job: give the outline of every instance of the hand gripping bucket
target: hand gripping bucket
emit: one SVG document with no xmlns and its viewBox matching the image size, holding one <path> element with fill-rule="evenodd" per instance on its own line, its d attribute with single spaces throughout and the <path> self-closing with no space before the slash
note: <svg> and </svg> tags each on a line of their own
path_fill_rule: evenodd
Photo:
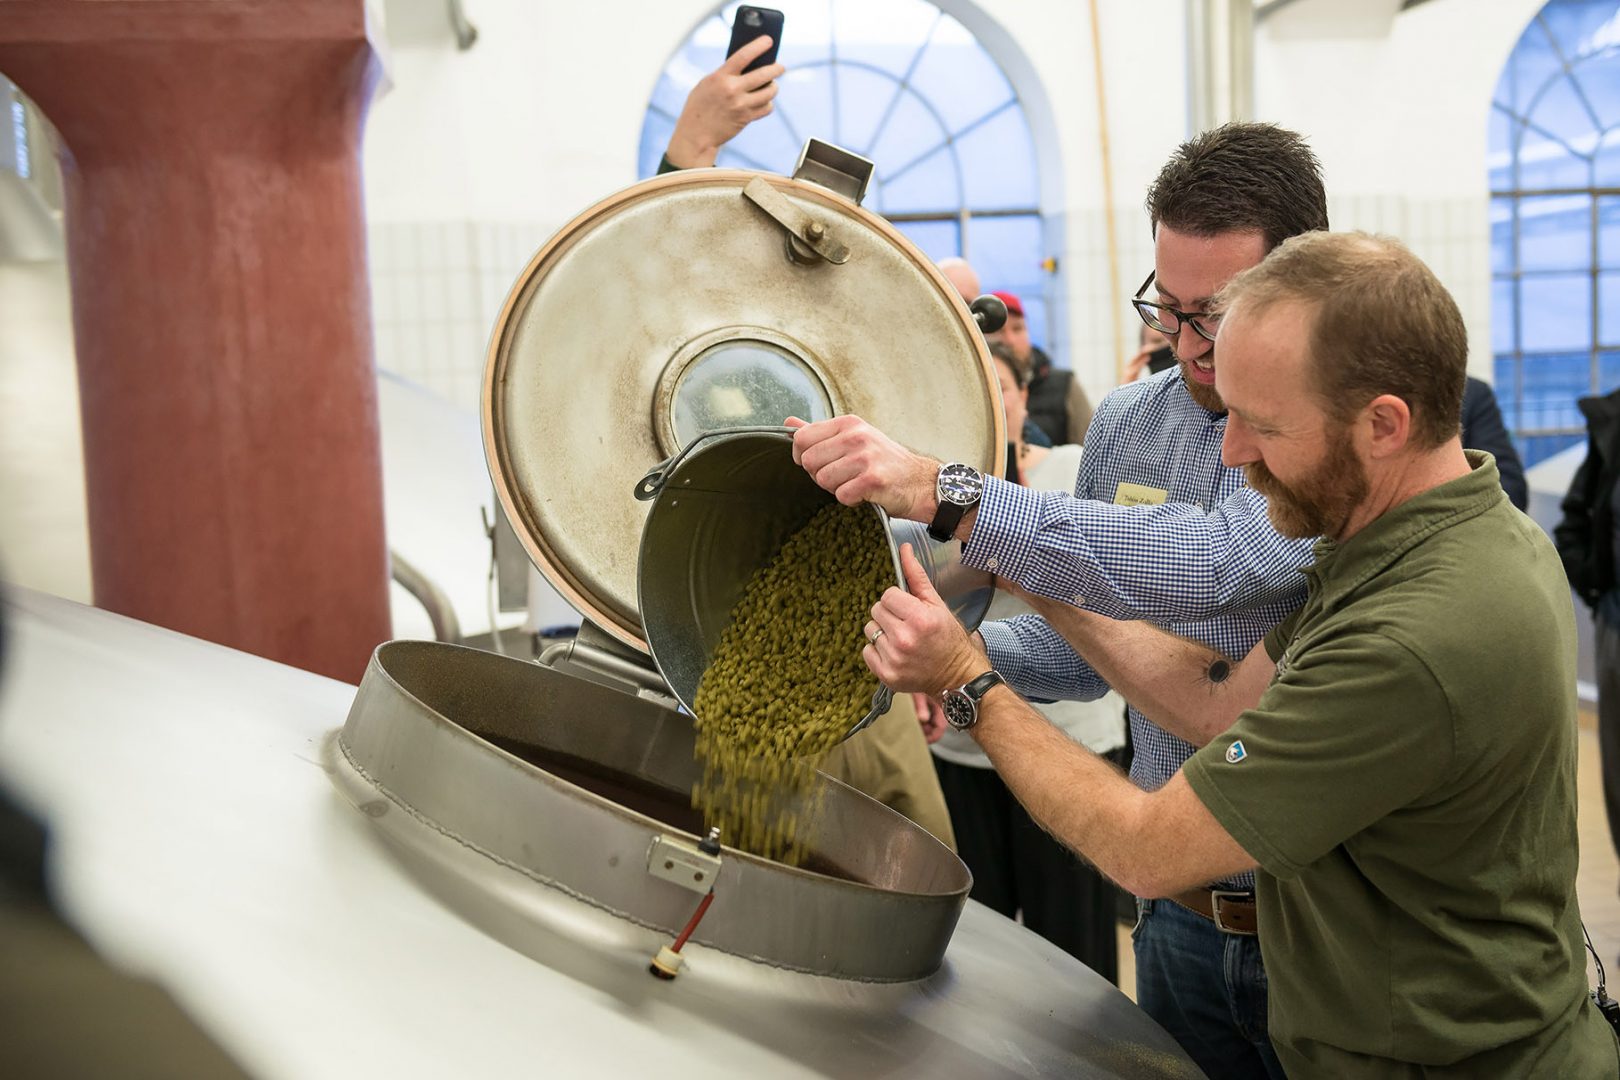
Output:
<svg viewBox="0 0 1620 1080">
<path fill-rule="evenodd" d="M 651 654 L 663 678 L 683 706 L 692 711 L 699 683 L 750 577 L 773 557 L 786 539 L 820 509 L 836 500 L 793 461 L 791 428 L 761 427 L 721 430 L 700 437 L 675 456 L 654 467 L 637 485 L 635 497 L 652 503 L 642 535 L 638 568 L 639 606 Z M 920 523 L 891 518 L 877 506 L 867 506 L 885 525 L 896 584 L 905 587 L 899 561 L 900 545 L 909 543 L 938 591 L 967 630 L 978 627 L 994 591 L 992 575 L 960 564 L 960 542 L 936 543 Z M 862 729 L 889 709 L 892 691 L 880 686 L 866 715 L 851 718 L 850 735 Z"/>
</svg>

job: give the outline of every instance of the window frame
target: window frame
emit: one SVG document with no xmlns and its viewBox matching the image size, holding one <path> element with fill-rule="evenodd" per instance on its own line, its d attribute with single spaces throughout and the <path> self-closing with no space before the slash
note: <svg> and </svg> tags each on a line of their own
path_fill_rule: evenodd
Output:
<svg viewBox="0 0 1620 1080">
<path fill-rule="evenodd" d="M 1512 312 L 1493 311 L 1492 371 L 1506 358 L 1512 369 L 1511 408 L 1505 410 L 1508 428 L 1529 465 L 1541 456 L 1527 454 L 1529 439 L 1585 436 L 1585 425 L 1530 426 L 1527 422 L 1526 369 L 1529 364 L 1585 352 L 1588 358 L 1586 393 L 1603 393 L 1602 368 L 1605 354 L 1620 353 L 1620 333 L 1613 342 L 1605 342 L 1601 300 L 1605 270 L 1601 259 L 1603 199 L 1620 199 L 1620 185 L 1597 184 L 1596 172 L 1598 155 L 1620 123 L 1605 127 L 1575 70 L 1589 61 L 1605 61 L 1620 68 L 1620 43 L 1611 42 L 1571 53 L 1545 16 L 1551 2 L 1540 8 L 1517 40 L 1494 91 L 1489 113 L 1508 118 L 1508 146 L 1497 146 L 1492 136 L 1488 151 L 1509 154 L 1509 183 L 1503 188 L 1491 177 L 1488 199 L 1493 208 L 1504 201 L 1510 210 L 1509 267 L 1501 270 L 1494 268 L 1497 243 L 1493 236 L 1491 284 L 1510 283 Z M 1583 198 L 1587 205 L 1589 243 L 1584 265 L 1558 269 L 1525 269 L 1523 253 L 1523 207 L 1525 199 Z M 1585 276 L 1590 317 L 1582 346 L 1525 349 L 1524 281 L 1554 275 Z M 1555 143 L 1586 166 L 1586 184 L 1527 188 L 1521 181 L 1521 156 L 1526 135 L 1530 132 Z M 1561 81 L 1567 81 L 1591 123 L 1592 151 L 1584 153 L 1533 119 L 1546 93 Z M 1499 99 L 1517 56 L 1539 29 L 1559 63 L 1515 111 Z M 1503 317 L 1512 318 L 1511 347 L 1498 350 L 1495 334 Z M 1613 17 L 1620 26 L 1620 3 L 1616 3 Z M 1620 266 L 1606 272 L 1620 275 Z M 1620 327 L 1619 312 L 1613 320 Z"/>
<path fill-rule="evenodd" d="M 1047 254 L 1051 222 L 1038 193 L 1033 204 L 972 208 L 966 195 L 966 173 L 957 142 L 1010 109 L 1019 110 L 1029 135 L 1029 158 L 1036 175 L 1035 191 L 1040 193 L 1039 172 L 1041 164 L 1029 111 L 1009 72 L 982 40 L 936 0 L 926 0 L 935 11 L 932 23 L 901 72 L 866 61 L 840 57 L 837 34 L 832 35 L 827 53 L 815 59 L 793 63 L 794 71 L 827 67 L 836 128 L 837 122 L 839 68 L 859 69 L 892 82 L 893 88 L 867 146 L 845 148 L 868 158 L 880 142 L 891 119 L 908 90 L 938 123 L 942 138 L 885 173 L 878 161 L 875 179 L 880 189 L 945 149 L 950 156 L 955 177 L 955 209 L 887 212 L 869 204 L 867 208 L 898 227 L 913 224 L 949 224 L 955 226 L 956 256 L 973 263 L 972 223 L 976 220 L 1032 218 L 1039 224 L 1039 270 L 1033 271 L 1029 282 L 1038 282 L 1039 293 L 1024 297 L 1039 304 L 1044 325 L 1042 345 L 1060 366 L 1067 366 L 1060 357 L 1066 343 L 1053 324 L 1053 313 L 1057 308 L 1057 275 Z M 974 44 L 997 69 L 1007 84 L 1007 96 L 954 131 L 936 106 L 911 81 L 941 23 L 949 17 L 973 37 Z M 697 22 L 671 54 L 672 63 L 711 19 L 729 31 L 724 15 L 733 0 L 726 0 Z M 717 165 L 728 168 L 727 157 L 747 168 L 769 172 L 779 172 L 731 146 L 723 147 Z M 781 119 L 795 143 L 802 146 L 805 139 L 778 97 L 774 116 Z M 673 127 L 678 117 L 650 98 L 645 111 Z M 1001 282 L 985 281 L 986 290 L 1008 287 Z M 638 172 L 647 172 L 638 152 Z M 646 121 L 639 137 L 645 140 Z"/>
</svg>

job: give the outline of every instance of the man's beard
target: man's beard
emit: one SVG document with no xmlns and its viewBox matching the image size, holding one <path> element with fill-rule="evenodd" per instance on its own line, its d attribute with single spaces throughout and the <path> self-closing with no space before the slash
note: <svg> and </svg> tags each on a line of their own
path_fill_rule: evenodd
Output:
<svg viewBox="0 0 1620 1080">
<path fill-rule="evenodd" d="M 1346 425 L 1328 435 L 1328 450 L 1321 464 L 1309 475 L 1292 486 L 1283 484 L 1260 461 L 1244 466 L 1248 484 L 1268 499 L 1268 518 L 1280 534 L 1294 538 L 1323 536 L 1334 538 L 1342 535 L 1351 515 L 1368 495 L 1369 483 L 1365 467 L 1355 455 Z"/>
<path fill-rule="evenodd" d="M 1190 373 L 1191 362 L 1183 359 L 1171 351 L 1178 364 L 1183 382 L 1194 402 L 1208 412 L 1216 414 L 1224 413 L 1226 409 L 1224 402 L 1214 386 L 1201 383 L 1195 380 Z M 1213 358 L 1213 350 L 1208 355 Z"/>
</svg>

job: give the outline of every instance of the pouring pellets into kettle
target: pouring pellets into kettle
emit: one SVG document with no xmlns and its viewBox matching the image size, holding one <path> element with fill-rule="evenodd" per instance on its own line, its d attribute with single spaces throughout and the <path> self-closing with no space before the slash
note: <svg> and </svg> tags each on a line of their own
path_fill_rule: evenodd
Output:
<svg viewBox="0 0 1620 1080">
<path fill-rule="evenodd" d="M 887 539 L 881 519 L 870 507 L 833 504 L 823 507 L 749 580 L 698 688 L 695 704 L 698 752 L 705 766 L 693 800 L 709 826 L 719 826 L 736 848 L 797 865 L 805 856 L 816 766 L 869 709 L 880 685 L 861 659 L 870 609 L 894 579 Z"/>
</svg>

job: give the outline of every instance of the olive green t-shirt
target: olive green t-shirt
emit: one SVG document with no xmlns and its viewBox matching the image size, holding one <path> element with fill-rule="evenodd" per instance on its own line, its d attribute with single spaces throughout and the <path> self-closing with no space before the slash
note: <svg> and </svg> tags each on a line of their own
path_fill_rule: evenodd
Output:
<svg viewBox="0 0 1620 1080">
<path fill-rule="evenodd" d="M 1278 671 L 1259 703 L 1185 765 L 1186 778 L 1207 808 L 1257 862 L 1260 941 L 1269 981 L 1269 1026 L 1279 1057 L 1290 1077 L 1430 1076 L 1583 1078 L 1620 1076 L 1620 1052 L 1610 1028 L 1589 1000 L 1577 901 L 1575 630 L 1570 592 L 1557 555 L 1545 534 L 1504 498 L 1491 457 L 1470 452 L 1472 472 L 1397 506 L 1344 543 L 1320 542 L 1305 605 L 1266 640 Z"/>
</svg>

